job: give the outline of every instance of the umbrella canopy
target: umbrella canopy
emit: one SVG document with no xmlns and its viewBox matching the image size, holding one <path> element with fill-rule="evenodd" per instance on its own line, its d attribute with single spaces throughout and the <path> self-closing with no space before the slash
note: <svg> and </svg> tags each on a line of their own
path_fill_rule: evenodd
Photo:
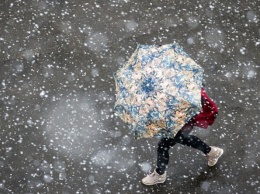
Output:
<svg viewBox="0 0 260 194">
<path fill-rule="evenodd" d="M 161 137 L 174 137 L 180 128 L 201 110 L 201 92 L 203 76 L 203 68 L 188 56 L 178 44 L 168 44 L 163 46 L 153 45 L 139 45 L 130 58 L 114 75 L 116 86 L 116 95 L 115 112 L 123 121 L 127 123 L 132 133 L 136 139 L 156 136 Z"/>
</svg>

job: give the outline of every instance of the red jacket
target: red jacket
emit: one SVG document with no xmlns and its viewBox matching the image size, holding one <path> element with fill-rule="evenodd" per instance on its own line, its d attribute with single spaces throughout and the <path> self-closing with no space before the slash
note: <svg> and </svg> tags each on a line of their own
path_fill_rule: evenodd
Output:
<svg viewBox="0 0 260 194">
<path fill-rule="evenodd" d="M 216 105 L 207 95 L 203 87 L 201 91 L 202 104 L 202 108 L 201 112 L 197 114 L 197 115 L 193 117 L 192 122 L 194 126 L 197 126 L 203 128 L 207 128 L 208 126 L 213 124 L 218 113 L 218 109 Z"/>
</svg>

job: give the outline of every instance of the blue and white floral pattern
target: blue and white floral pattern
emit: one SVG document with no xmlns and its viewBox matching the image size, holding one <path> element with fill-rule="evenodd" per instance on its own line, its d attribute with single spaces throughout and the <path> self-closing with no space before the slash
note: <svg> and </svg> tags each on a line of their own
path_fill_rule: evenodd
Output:
<svg viewBox="0 0 260 194">
<path fill-rule="evenodd" d="M 201 110 L 201 92 L 203 76 L 203 68 L 188 56 L 177 43 L 159 46 L 155 45 L 139 45 L 128 61 L 114 75 L 116 86 L 116 95 L 115 112 L 123 121 L 127 123 L 133 134 L 136 139 L 152 137 L 174 137 L 178 131 L 187 122 Z"/>
</svg>

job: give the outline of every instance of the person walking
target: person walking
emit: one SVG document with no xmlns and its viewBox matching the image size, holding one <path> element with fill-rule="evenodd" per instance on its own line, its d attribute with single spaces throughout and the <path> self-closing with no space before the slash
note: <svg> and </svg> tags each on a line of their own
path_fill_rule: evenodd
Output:
<svg viewBox="0 0 260 194">
<path fill-rule="evenodd" d="M 208 126 L 213 124 L 215 120 L 218 113 L 218 109 L 215 103 L 207 95 L 204 88 L 202 88 L 201 93 L 201 97 L 202 109 L 200 113 L 196 115 L 187 123 L 183 126 L 173 138 L 163 138 L 159 140 L 157 151 L 157 166 L 152 173 L 143 178 L 141 182 L 146 185 L 152 185 L 160 183 L 164 183 L 166 179 L 166 168 L 168 164 L 169 160 L 169 149 L 177 143 L 191 147 L 197 149 L 201 151 L 206 155 L 208 162 L 208 166 L 214 166 L 223 153 L 223 149 L 213 146 L 208 145 L 196 136 L 190 134 L 194 126 L 202 128 L 207 128 Z"/>
</svg>

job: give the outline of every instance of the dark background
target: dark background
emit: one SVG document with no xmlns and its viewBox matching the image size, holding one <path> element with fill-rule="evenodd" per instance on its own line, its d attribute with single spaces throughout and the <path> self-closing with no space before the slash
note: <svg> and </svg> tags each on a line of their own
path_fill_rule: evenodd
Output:
<svg viewBox="0 0 260 194">
<path fill-rule="evenodd" d="M 259 1 L 235 0 L 160 1 L 156 0 L 145 1 L 133 0 L 47 0 L 1 0 L 0 5 L 0 142 L 0 193 L 56 193 L 60 194 L 81 193 L 97 194 L 102 193 L 122 194 L 131 193 L 260 193 L 259 115 L 260 81 L 260 70 L 259 66 L 260 56 L 260 5 Z M 192 58 L 205 69 L 205 79 L 207 92 L 219 106 L 219 115 L 214 125 L 208 129 L 198 129 L 193 132 L 210 145 L 218 146 L 224 149 L 224 154 L 215 167 L 209 168 L 203 155 L 196 150 L 179 145 L 171 149 L 171 160 L 169 165 L 167 182 L 157 186 L 144 186 L 139 181 L 155 166 L 157 139 L 134 140 L 122 121 L 113 115 L 113 108 L 115 100 L 114 81 L 112 75 L 129 57 L 138 44 L 166 44 L 177 41 Z"/>
</svg>

